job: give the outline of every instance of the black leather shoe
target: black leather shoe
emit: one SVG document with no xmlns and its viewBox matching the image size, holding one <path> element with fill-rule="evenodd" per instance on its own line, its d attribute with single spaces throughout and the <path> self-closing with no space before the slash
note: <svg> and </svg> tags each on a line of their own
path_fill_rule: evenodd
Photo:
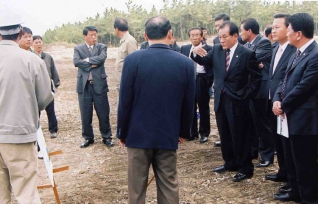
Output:
<svg viewBox="0 0 318 204">
<path fill-rule="evenodd" d="M 232 181 L 236 182 L 240 182 L 241 181 L 252 177 L 254 175 L 252 174 L 245 174 L 238 172 L 240 173 L 238 173 L 233 177 Z"/>
<path fill-rule="evenodd" d="M 280 188 L 279 189 L 279 193 L 284 194 L 288 193 L 292 191 L 292 189 L 288 183 L 286 184 Z"/>
<path fill-rule="evenodd" d="M 221 142 L 219 141 L 217 142 L 215 142 L 214 145 L 216 147 L 220 147 L 221 146 Z"/>
<path fill-rule="evenodd" d="M 109 140 L 108 138 L 107 140 L 103 140 L 103 142 L 107 147 L 111 147 L 115 145 L 113 144 L 111 139 Z"/>
<path fill-rule="evenodd" d="M 284 202 L 294 201 L 295 202 L 300 202 L 300 198 L 299 198 L 292 196 L 288 193 L 283 193 L 285 194 L 274 194 L 274 199 L 277 200 Z"/>
<path fill-rule="evenodd" d="M 94 143 L 94 140 L 85 140 L 83 144 L 82 143 L 80 147 L 82 148 L 85 148 L 89 146 L 89 145 Z"/>
<path fill-rule="evenodd" d="M 258 164 L 257 163 L 256 167 L 267 167 L 271 164 L 273 163 L 269 161 L 265 161 L 263 160 Z"/>
<path fill-rule="evenodd" d="M 200 141 L 200 143 L 204 143 L 208 141 L 208 137 L 205 136 L 201 136 Z"/>
<path fill-rule="evenodd" d="M 265 175 L 265 179 L 268 180 L 276 182 L 287 182 L 287 178 L 282 177 L 278 177 L 277 174 L 267 174 L 269 175 Z"/>
<path fill-rule="evenodd" d="M 213 172 L 220 173 L 222 173 L 226 171 L 226 169 L 224 165 L 220 166 L 219 166 L 214 169 Z"/>
</svg>

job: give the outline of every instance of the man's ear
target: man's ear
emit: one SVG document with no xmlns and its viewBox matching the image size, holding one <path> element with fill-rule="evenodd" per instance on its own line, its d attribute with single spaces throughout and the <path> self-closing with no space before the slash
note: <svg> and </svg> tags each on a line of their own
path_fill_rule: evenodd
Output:
<svg viewBox="0 0 318 204">
<path fill-rule="evenodd" d="M 169 40 L 169 43 L 173 38 L 172 34 L 172 30 L 171 28 L 168 32 L 167 36 L 167 40 Z"/>
<path fill-rule="evenodd" d="M 145 31 L 144 33 L 144 37 L 147 42 L 149 39 Z"/>
</svg>

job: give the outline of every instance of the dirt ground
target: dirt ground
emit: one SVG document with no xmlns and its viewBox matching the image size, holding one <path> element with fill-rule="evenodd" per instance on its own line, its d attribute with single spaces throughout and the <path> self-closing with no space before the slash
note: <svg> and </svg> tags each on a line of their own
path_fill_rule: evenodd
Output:
<svg viewBox="0 0 318 204">
<path fill-rule="evenodd" d="M 98 127 L 98 121 L 95 114 L 93 120 L 93 124 L 95 136 L 95 144 L 81 150 L 80 145 L 83 141 L 81 134 L 81 122 L 76 89 L 76 75 L 77 71 L 72 62 L 73 48 L 54 47 L 48 50 L 53 55 L 60 76 L 61 84 L 55 97 L 55 105 L 59 126 L 58 138 L 50 139 L 45 111 L 42 111 L 41 122 L 49 151 L 62 150 L 64 154 L 51 157 L 54 167 L 69 166 L 69 170 L 54 174 L 60 198 L 63 203 L 72 204 L 76 203 L 81 204 L 124 204 L 128 202 L 127 175 L 127 149 L 120 146 L 119 142 L 115 135 L 116 129 L 117 97 L 113 75 L 114 69 L 114 49 L 109 49 L 108 57 L 106 61 L 106 69 L 108 83 L 110 90 L 108 94 L 110 105 L 110 117 L 115 147 L 108 148 L 103 144 Z M 210 103 L 211 111 L 211 134 L 207 143 L 201 144 L 197 141 L 191 141 L 180 144 L 178 152 L 178 167 L 180 190 L 180 204 L 205 204 L 240 203 L 244 204 L 279 203 L 273 200 L 273 195 L 283 183 L 276 183 L 264 180 L 265 174 L 277 172 L 277 162 L 267 168 L 255 168 L 254 176 L 250 179 L 237 183 L 231 182 L 235 172 L 220 174 L 212 172 L 213 168 L 223 164 L 220 148 L 214 146 L 214 142 L 219 140 L 213 109 L 213 99 Z M 55 203 L 54 195 L 52 189 L 45 189 L 39 191 L 43 204 Z M 39 185 L 49 184 L 43 161 L 39 159 Z M 147 193 L 146 203 L 156 203 L 156 186 L 154 180 L 149 187 Z M 149 178 L 154 172 L 150 170 Z M 254 165 L 259 161 L 254 160 Z"/>
</svg>

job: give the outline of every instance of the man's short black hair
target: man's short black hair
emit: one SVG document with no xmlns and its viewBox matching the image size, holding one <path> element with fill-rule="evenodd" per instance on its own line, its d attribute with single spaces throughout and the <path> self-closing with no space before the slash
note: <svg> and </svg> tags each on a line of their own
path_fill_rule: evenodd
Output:
<svg viewBox="0 0 318 204">
<path fill-rule="evenodd" d="M 17 39 L 19 35 L 19 33 L 15 33 L 17 34 L 7 35 L 1 35 L 3 41 L 4 40 L 13 40 L 13 41 L 17 40 Z M 11 26 L 7 26 L 1 27 L 1 30 L 7 30 L 18 29 L 16 28 L 21 27 L 21 25 L 13 25 Z"/>
<path fill-rule="evenodd" d="M 222 20 L 225 21 L 230 21 L 230 17 L 226 14 L 221 14 L 217 15 L 214 19 L 214 21 Z"/>
<path fill-rule="evenodd" d="M 42 37 L 39 35 L 34 35 L 33 37 L 33 41 L 38 39 L 42 40 Z"/>
<path fill-rule="evenodd" d="M 128 31 L 128 23 L 126 19 L 117 17 L 114 22 L 114 29 L 118 28 L 119 31 Z"/>
<path fill-rule="evenodd" d="M 228 33 L 232 36 L 235 34 L 239 35 L 239 31 L 238 27 L 235 23 L 228 21 L 224 21 L 220 26 L 219 30 L 220 29 L 223 29 L 224 27 L 229 26 L 230 33 Z"/>
<path fill-rule="evenodd" d="M 240 23 L 242 24 L 244 29 L 247 31 L 250 29 L 251 29 L 252 33 L 257 34 L 259 34 L 259 25 L 256 19 L 254 18 L 248 18 L 244 20 Z"/>
<path fill-rule="evenodd" d="M 200 27 L 193 27 L 191 28 L 190 28 L 188 32 L 188 36 L 190 37 L 190 32 L 193 30 L 199 30 L 200 31 L 200 35 L 203 36 L 203 29 Z"/>
<path fill-rule="evenodd" d="M 147 35 L 150 40 L 157 40 L 165 38 L 170 30 L 171 30 L 171 26 L 170 22 L 167 18 L 159 16 L 155 17 L 153 17 L 148 20 L 145 25 L 145 31 Z"/>
<path fill-rule="evenodd" d="M 25 35 L 26 33 L 29 34 L 33 35 L 33 34 L 30 28 L 26 27 L 23 27 L 22 30 L 22 35 Z"/>
<path fill-rule="evenodd" d="M 201 27 L 202 32 L 203 30 L 207 30 L 207 28 L 205 27 Z"/>
<path fill-rule="evenodd" d="M 98 31 L 96 27 L 94 26 L 86 26 L 83 30 L 83 35 L 87 36 L 89 30 L 90 31 L 96 31 L 98 34 Z"/>
<path fill-rule="evenodd" d="M 268 35 L 271 34 L 272 31 L 272 27 L 269 27 L 265 29 L 265 33 L 264 31 L 266 37 L 270 36 Z"/>
<path fill-rule="evenodd" d="M 278 13 L 280 14 L 275 14 L 274 17 L 274 19 L 279 18 L 284 18 L 285 20 L 285 24 L 287 28 L 289 25 L 289 19 L 290 15 L 288 14 L 284 14 Z"/>
<path fill-rule="evenodd" d="M 290 16 L 289 21 L 294 32 L 296 32 L 300 31 L 305 37 L 309 39 L 313 38 L 314 32 L 314 21 L 312 16 L 307 13 L 297 13 Z"/>
</svg>

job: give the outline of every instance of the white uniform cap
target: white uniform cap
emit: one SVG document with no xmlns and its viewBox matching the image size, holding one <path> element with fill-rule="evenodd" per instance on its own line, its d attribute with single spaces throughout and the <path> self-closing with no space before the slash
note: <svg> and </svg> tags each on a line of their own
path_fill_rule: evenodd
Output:
<svg viewBox="0 0 318 204">
<path fill-rule="evenodd" d="M 5 11 L 1 11 L 0 14 L 0 34 L 3 35 L 10 35 L 19 33 L 22 28 L 21 26 L 18 27 L 13 29 L 7 30 L 8 29 L 3 29 L 3 27 L 18 25 L 21 25 L 23 22 L 20 16 L 20 15 L 11 12 Z"/>
</svg>

